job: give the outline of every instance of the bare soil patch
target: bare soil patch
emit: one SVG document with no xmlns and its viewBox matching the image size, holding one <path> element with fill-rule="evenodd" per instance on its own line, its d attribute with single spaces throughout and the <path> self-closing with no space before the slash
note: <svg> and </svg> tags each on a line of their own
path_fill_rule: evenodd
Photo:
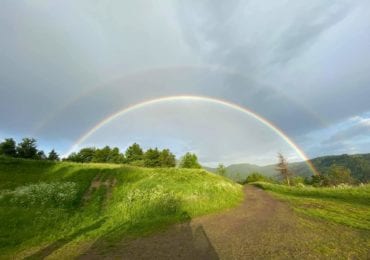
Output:
<svg viewBox="0 0 370 260">
<path fill-rule="evenodd" d="M 106 192 L 105 196 L 104 201 L 107 201 L 111 196 L 113 187 L 116 185 L 116 179 L 114 178 L 109 178 L 104 180 L 102 175 L 97 175 L 93 180 L 85 193 L 83 197 L 83 202 L 86 203 L 91 199 L 93 193 L 97 190 L 102 187 L 104 187 L 106 188 Z"/>
</svg>

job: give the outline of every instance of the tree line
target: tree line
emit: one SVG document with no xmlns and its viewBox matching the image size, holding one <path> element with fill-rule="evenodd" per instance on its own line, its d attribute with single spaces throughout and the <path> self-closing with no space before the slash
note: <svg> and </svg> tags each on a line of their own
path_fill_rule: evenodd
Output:
<svg viewBox="0 0 370 260">
<path fill-rule="evenodd" d="M 32 138 L 23 138 L 21 142 L 17 144 L 15 140 L 11 138 L 7 138 L 2 142 L 0 144 L 0 155 L 10 157 L 27 159 L 44 160 L 59 161 L 60 159 L 58 155 L 53 148 L 46 156 L 44 151 L 37 149 L 37 143 L 36 139 Z"/>
<path fill-rule="evenodd" d="M 284 181 L 282 182 L 288 185 L 288 186 L 292 185 L 296 185 L 300 183 L 305 184 L 312 185 L 317 187 L 330 186 L 336 186 L 342 184 L 355 184 L 356 180 L 351 176 L 351 170 L 344 166 L 340 165 L 333 164 L 326 168 L 325 171 L 320 174 L 313 175 L 310 177 L 303 178 L 299 176 L 294 176 L 294 173 L 289 169 L 287 160 L 283 155 L 279 153 L 278 156 L 279 161 L 276 167 L 277 173 L 278 171 L 280 178 Z"/>
<path fill-rule="evenodd" d="M 126 149 L 125 153 L 121 153 L 118 147 L 111 148 L 108 145 L 101 149 L 93 147 L 84 148 L 77 152 L 72 153 L 66 158 L 64 160 L 68 161 L 86 163 L 90 162 L 105 163 L 117 163 L 126 164 L 143 167 L 176 167 L 177 163 L 176 156 L 168 149 L 159 150 L 158 148 L 150 148 L 144 151 L 139 144 L 135 143 Z M 180 159 L 179 166 L 181 168 L 201 168 L 196 155 L 191 153 L 187 153 Z"/>
<path fill-rule="evenodd" d="M 297 175 L 291 168 L 286 158 L 282 154 L 278 153 L 278 163 L 275 165 L 276 175 L 268 176 L 262 173 L 258 172 L 253 172 L 249 173 L 246 177 L 242 178 L 240 173 L 237 173 L 233 179 L 239 183 L 242 184 L 257 182 L 267 182 L 287 185 L 290 186 L 296 186 L 309 185 L 317 187 L 324 187 L 337 186 L 342 184 L 346 184 L 350 185 L 357 184 L 361 183 L 361 180 L 354 178 L 352 174 L 350 169 L 343 165 L 333 163 L 329 164 L 323 169 L 321 169 L 319 174 L 303 177 L 301 175 Z M 223 164 L 219 164 L 215 172 L 219 175 L 227 177 L 227 169 Z"/>
<path fill-rule="evenodd" d="M 127 148 L 125 152 L 121 152 L 118 147 L 114 147 L 106 146 L 102 148 L 91 147 L 83 148 L 76 152 L 71 153 L 68 157 L 61 159 L 64 161 L 83 163 L 105 163 L 126 164 L 143 167 L 176 167 L 177 165 L 181 168 L 201 168 L 196 155 L 192 153 L 186 153 L 182 158 L 181 156 L 179 163 L 176 159 L 176 156 L 168 149 L 159 150 L 158 148 L 150 148 L 145 151 L 141 148 L 139 144 L 135 143 Z M 17 144 L 13 138 L 8 138 L 0 143 L 0 155 L 8 157 L 41 160 L 59 161 L 60 158 L 53 148 L 47 156 L 43 151 L 38 149 L 36 139 L 32 138 L 23 138 L 21 142 Z"/>
</svg>

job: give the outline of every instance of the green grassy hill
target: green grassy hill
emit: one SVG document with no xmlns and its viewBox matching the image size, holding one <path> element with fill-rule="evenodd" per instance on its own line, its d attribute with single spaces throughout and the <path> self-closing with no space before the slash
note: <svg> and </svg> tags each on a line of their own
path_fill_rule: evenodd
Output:
<svg viewBox="0 0 370 260">
<path fill-rule="evenodd" d="M 6 258 L 42 258 L 47 255 L 55 258 L 62 257 L 74 257 L 98 239 L 109 247 L 124 238 L 146 234 L 165 227 L 170 224 L 187 220 L 195 216 L 219 211 L 237 205 L 243 198 L 242 187 L 224 178 L 202 170 L 163 168 L 150 169 L 118 165 L 97 164 L 56 163 L 45 161 L 37 161 L 0 158 L 0 255 Z"/>
</svg>

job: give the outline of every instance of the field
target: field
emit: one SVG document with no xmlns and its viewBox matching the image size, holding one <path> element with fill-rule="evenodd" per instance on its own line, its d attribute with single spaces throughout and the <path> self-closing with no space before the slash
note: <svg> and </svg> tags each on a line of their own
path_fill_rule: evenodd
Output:
<svg viewBox="0 0 370 260">
<path fill-rule="evenodd" d="M 297 187 L 290 187 L 282 185 L 260 182 L 254 183 L 254 185 L 269 192 L 280 200 L 288 202 L 293 207 L 295 211 L 304 215 L 348 226 L 353 228 L 365 230 L 370 230 L 370 185 L 365 185 L 353 187 L 344 185 L 342 186 L 326 188 L 317 188 L 305 186 Z"/>
<path fill-rule="evenodd" d="M 191 256 L 212 255 L 227 259 L 229 255 L 271 257 L 289 257 L 293 256 L 310 257 L 362 258 L 366 255 L 369 244 L 370 220 L 370 185 L 352 187 L 345 185 L 333 188 L 317 188 L 300 185 L 293 187 L 261 182 L 252 183 L 265 191 L 249 186 L 242 187 L 226 179 L 203 170 L 168 168 L 144 168 L 113 164 L 87 164 L 0 158 L 0 259 L 43 259 L 79 258 L 88 259 L 92 256 L 116 257 L 130 253 L 137 256 L 141 254 L 174 256 Z M 171 224 L 183 222 L 180 229 L 174 226 L 163 233 L 155 232 L 167 229 Z M 216 212 L 220 213 L 198 218 L 194 217 Z"/>
<path fill-rule="evenodd" d="M 115 243 L 123 238 L 131 238 L 154 232 L 171 224 L 185 221 L 196 216 L 220 211 L 238 205 L 243 197 L 241 186 L 203 170 L 164 168 L 149 169 L 119 165 L 97 164 L 56 163 L 52 162 L 0 158 L 0 255 L 5 258 L 21 258 L 28 257 L 36 259 L 47 256 L 51 258 L 74 257 L 82 253 L 84 249 L 95 243 L 104 243 L 106 248 L 114 247 Z"/>
</svg>

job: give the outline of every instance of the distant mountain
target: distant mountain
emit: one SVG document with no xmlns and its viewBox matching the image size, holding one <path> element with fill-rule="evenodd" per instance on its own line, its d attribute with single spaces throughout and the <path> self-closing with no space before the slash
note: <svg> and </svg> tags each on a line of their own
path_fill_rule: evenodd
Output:
<svg viewBox="0 0 370 260">
<path fill-rule="evenodd" d="M 273 177 L 276 175 L 275 166 L 275 165 L 260 166 L 252 164 L 246 163 L 242 163 L 240 164 L 233 164 L 226 167 L 226 176 L 236 181 L 243 180 L 249 175 L 252 173 L 257 172 L 269 177 Z M 204 167 L 208 171 L 216 173 L 217 169 L 216 168 Z"/>
<path fill-rule="evenodd" d="M 242 180 L 246 178 L 249 175 L 254 172 L 259 172 L 266 176 L 271 177 L 276 176 L 275 165 L 260 166 L 252 164 L 245 163 L 243 164 L 234 164 L 227 167 L 227 176 L 235 180 Z"/>
<path fill-rule="evenodd" d="M 332 165 L 343 166 L 351 170 L 352 177 L 359 181 L 364 182 L 370 182 L 370 153 L 367 154 L 360 154 L 348 155 L 348 154 L 329 156 L 325 156 L 312 159 L 311 161 L 315 167 L 320 173 L 325 174 L 326 170 Z M 301 176 L 310 176 L 311 174 L 309 169 L 307 165 L 303 162 L 296 164 L 291 164 L 292 168 L 292 171 Z"/>
<path fill-rule="evenodd" d="M 359 181 L 364 182 L 370 182 L 370 154 L 360 154 L 350 155 L 344 154 L 342 155 L 324 156 L 315 158 L 311 160 L 311 161 L 315 167 L 320 173 L 324 174 L 330 166 L 335 164 L 337 165 L 346 167 L 350 169 L 352 174 L 352 177 Z M 233 164 L 227 167 L 226 168 L 226 175 L 230 178 L 236 180 L 243 180 L 249 175 L 254 172 L 258 172 L 264 175 L 269 177 L 273 177 L 277 175 L 277 173 L 275 169 L 275 165 L 260 166 L 252 164 L 244 163 L 239 164 Z M 306 162 L 296 162 L 294 163 L 290 163 L 289 166 L 290 170 L 297 176 L 308 177 L 312 175 L 312 173 Z M 205 169 L 212 172 L 216 172 L 216 168 L 205 167 Z"/>
</svg>

